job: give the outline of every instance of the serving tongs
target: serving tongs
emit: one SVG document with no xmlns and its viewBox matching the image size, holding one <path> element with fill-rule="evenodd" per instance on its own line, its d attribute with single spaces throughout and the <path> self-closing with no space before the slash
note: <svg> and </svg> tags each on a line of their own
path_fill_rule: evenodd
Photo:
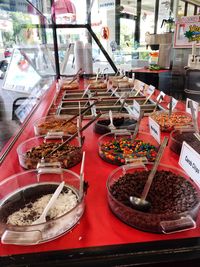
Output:
<svg viewBox="0 0 200 267">
<path fill-rule="evenodd" d="M 86 129 L 95 121 L 102 115 L 102 113 L 98 113 L 96 117 L 95 117 L 79 130 L 79 128 L 77 132 L 72 135 L 66 140 L 61 144 L 53 150 L 47 154 L 43 156 L 42 161 L 46 160 L 44 159 L 50 156 L 58 150 L 62 148 L 63 146 L 69 142 L 74 138 L 84 131 Z"/>
<path fill-rule="evenodd" d="M 126 96 L 126 92 L 123 92 L 120 97 L 118 97 L 117 101 L 114 103 L 114 107 L 119 101 L 121 104 L 121 100 L 125 98 Z"/>
<path fill-rule="evenodd" d="M 193 124 L 195 132 L 194 135 L 200 142 L 200 137 L 198 125 L 197 118 L 195 115 L 195 112 L 193 104 L 191 100 L 189 100 L 188 102 L 189 108 L 191 109 Z"/>
<path fill-rule="evenodd" d="M 72 80 L 67 83 L 67 85 L 73 84 L 72 83 L 76 80 L 77 80 L 79 74 L 82 73 L 82 69 L 80 68 L 74 76 Z"/>
<path fill-rule="evenodd" d="M 163 99 L 164 98 L 163 95 L 159 95 L 161 96 L 157 99 L 156 104 L 154 108 L 153 113 L 156 112 L 157 108 L 159 104 Z"/>
<path fill-rule="evenodd" d="M 129 93 L 128 93 L 123 100 L 121 104 L 119 112 L 122 112 L 123 109 L 127 99 L 128 99 L 129 95 Z"/>
<path fill-rule="evenodd" d="M 86 112 L 98 102 L 101 100 L 98 99 L 96 100 L 91 104 L 87 107 L 76 114 L 62 124 L 65 124 L 73 120 L 79 116 L 80 116 L 81 113 L 82 117 Z"/>
</svg>

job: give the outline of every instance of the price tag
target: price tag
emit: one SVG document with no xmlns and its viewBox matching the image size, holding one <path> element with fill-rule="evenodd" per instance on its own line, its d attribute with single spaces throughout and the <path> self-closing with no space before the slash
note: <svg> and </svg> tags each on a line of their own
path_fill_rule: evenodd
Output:
<svg viewBox="0 0 200 267">
<path fill-rule="evenodd" d="M 159 124 L 150 117 L 149 118 L 149 126 L 150 134 L 154 137 L 156 141 L 160 144 L 160 128 Z"/>
<path fill-rule="evenodd" d="M 161 95 L 164 99 L 165 96 L 165 93 L 162 91 L 161 90 L 157 98 L 155 99 L 158 101 Z M 161 99 L 159 103 L 163 102 L 162 101 Z"/>
<path fill-rule="evenodd" d="M 151 85 L 148 87 L 147 93 L 151 95 L 154 93 L 155 89 L 155 87 Z"/>
<path fill-rule="evenodd" d="M 199 187 L 200 189 L 200 163 L 199 165 L 200 159 L 200 154 L 199 154 L 189 145 L 184 141 L 182 146 L 181 153 L 179 159 L 179 164 L 184 170 Z"/>
<path fill-rule="evenodd" d="M 133 116 L 134 114 L 137 119 L 138 119 L 140 115 L 141 109 L 141 108 L 139 104 L 135 99 L 133 102 Z"/>
<path fill-rule="evenodd" d="M 192 102 L 194 108 L 196 119 L 198 116 L 199 103 L 191 99 L 187 98 L 186 103 L 186 112 L 190 114 L 191 114 L 191 110 L 189 106 L 189 101 L 193 101 Z"/>
<path fill-rule="evenodd" d="M 178 102 L 178 100 L 172 97 L 172 109 L 173 111 L 175 107 Z M 170 106 L 169 108 L 170 104 L 171 103 L 168 103 L 167 107 L 169 110 Z"/>
</svg>

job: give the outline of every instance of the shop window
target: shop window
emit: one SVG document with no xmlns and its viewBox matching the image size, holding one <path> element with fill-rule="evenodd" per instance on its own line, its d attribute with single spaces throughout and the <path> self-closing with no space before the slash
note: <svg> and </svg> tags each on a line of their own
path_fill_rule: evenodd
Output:
<svg viewBox="0 0 200 267">
<path fill-rule="evenodd" d="M 194 14 L 195 9 L 195 5 L 191 4 L 188 3 L 187 10 L 187 16 L 193 16 Z"/>
<path fill-rule="evenodd" d="M 157 28 L 157 32 L 158 34 L 161 33 L 169 32 L 173 30 L 172 27 L 173 22 L 174 18 L 174 14 L 172 13 L 171 6 L 171 1 L 166 1 L 160 0 L 159 3 L 158 17 Z"/>
<path fill-rule="evenodd" d="M 144 44 L 145 42 L 145 33 L 148 32 L 152 34 L 153 32 L 154 34 L 154 29 L 155 7 L 155 0 L 150 1 L 142 0 L 141 12 L 140 27 L 140 44 Z"/>
<path fill-rule="evenodd" d="M 178 9 L 177 16 L 179 17 L 184 16 L 185 12 L 185 2 L 183 1 L 179 1 L 178 5 Z"/>
</svg>

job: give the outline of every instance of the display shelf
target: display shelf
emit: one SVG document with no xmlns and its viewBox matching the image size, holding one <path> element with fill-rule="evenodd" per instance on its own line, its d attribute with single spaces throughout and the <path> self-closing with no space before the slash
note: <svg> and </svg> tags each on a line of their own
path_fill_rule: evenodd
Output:
<svg viewBox="0 0 200 267">
<path fill-rule="evenodd" d="M 116 218 L 109 208 L 107 199 L 106 184 L 108 175 L 117 167 L 102 160 L 99 156 L 97 142 L 99 135 L 93 132 L 93 124 L 84 131 L 85 141 L 82 149 L 86 152 L 85 169 L 85 179 L 89 184 L 88 191 L 86 197 L 86 209 L 79 223 L 68 233 L 52 241 L 40 245 L 26 246 L 6 245 L 0 244 L 0 266 L 66 266 L 92 266 L 96 265 L 113 266 L 131 265 L 132 266 L 149 264 L 159 266 L 167 262 L 176 263 L 185 261 L 192 262 L 194 267 L 196 262 L 200 259 L 200 215 L 197 221 L 197 228 L 182 232 L 167 235 L 148 233 L 132 228 Z M 19 144 L 29 138 L 34 136 L 33 122 L 37 119 L 48 114 L 53 108 L 49 109 L 52 103 L 57 103 L 53 100 L 55 93 L 55 82 L 49 91 L 44 96 L 42 101 L 34 113 L 25 126 L 23 131 L 14 144 L 9 153 L 1 165 L 1 180 L 13 174 L 23 171 L 18 162 L 16 149 Z M 161 162 L 178 168 L 178 155 L 173 152 L 167 147 Z M 148 122 L 148 118 L 144 117 L 140 126 L 140 130 L 145 131 L 149 131 Z M 80 170 L 80 164 L 70 169 L 78 174 Z M 177 108 L 184 109 L 184 104 L 180 102 Z M 168 133 L 162 133 L 162 137 L 170 135 Z M 153 97 L 157 97 L 157 91 Z M 87 123 L 87 119 L 83 123 Z"/>
</svg>

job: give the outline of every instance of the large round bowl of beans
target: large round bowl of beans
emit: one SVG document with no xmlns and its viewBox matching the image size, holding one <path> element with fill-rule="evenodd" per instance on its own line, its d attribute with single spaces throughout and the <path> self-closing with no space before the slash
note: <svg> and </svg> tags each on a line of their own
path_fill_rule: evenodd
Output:
<svg viewBox="0 0 200 267">
<path fill-rule="evenodd" d="M 150 207 L 147 211 L 135 209 L 130 200 L 130 196 L 132 196 L 140 198 L 147 178 L 153 165 L 150 163 L 145 165 L 140 163 L 140 164 L 125 165 L 117 168 L 109 175 L 107 182 L 107 193 L 109 206 L 111 210 L 120 220 L 129 225 L 140 230 L 155 233 L 171 233 L 195 228 L 200 206 L 200 190 L 184 172 L 176 168 L 161 164 L 160 164 L 158 168 L 146 199 L 150 203 Z"/>
<path fill-rule="evenodd" d="M 168 111 L 159 111 L 151 114 L 151 118 L 157 122 L 160 125 L 161 131 L 169 132 L 171 131 L 175 128 L 186 127 L 188 127 L 188 125 L 192 125 L 192 118 L 190 114 L 185 112 L 177 111 L 172 112 L 172 113 L 170 116 Z"/>
</svg>

